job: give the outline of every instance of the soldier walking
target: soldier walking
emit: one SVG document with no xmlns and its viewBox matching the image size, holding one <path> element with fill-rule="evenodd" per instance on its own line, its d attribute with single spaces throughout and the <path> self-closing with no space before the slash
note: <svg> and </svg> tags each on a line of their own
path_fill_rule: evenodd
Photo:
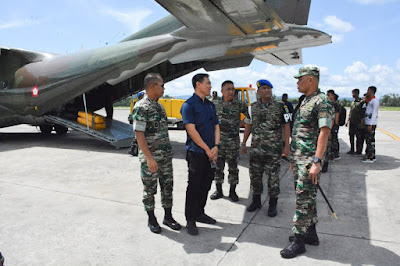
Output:
<svg viewBox="0 0 400 266">
<path fill-rule="evenodd" d="M 222 98 L 213 101 L 220 124 L 220 144 L 217 161 L 215 179 L 216 191 L 209 197 L 214 200 L 224 197 L 222 189 L 222 185 L 224 181 L 224 172 L 225 162 L 227 162 L 229 169 L 228 182 L 230 186 L 229 198 L 236 203 L 239 199 L 236 193 L 236 187 L 239 181 L 238 174 L 239 172 L 237 164 L 238 162 L 240 141 L 239 132 L 241 121 L 241 112 L 248 118 L 248 109 L 245 103 L 234 98 L 235 90 L 234 83 L 229 80 L 222 82 L 221 88 Z"/>
<path fill-rule="evenodd" d="M 291 150 L 292 159 L 290 167 L 294 174 L 294 178 L 296 189 L 296 211 L 293 220 L 294 225 L 292 229 L 294 236 L 288 239 L 292 242 L 284 249 L 280 253 L 283 258 L 292 258 L 307 251 L 304 244 L 319 245 L 319 240 L 316 231 L 317 216 L 316 205 L 316 199 L 321 167 L 321 163 L 326 148 L 332 122 L 333 109 L 331 103 L 328 99 L 325 94 L 320 91 L 318 87 L 319 81 L 319 69 L 315 67 L 303 67 L 295 77 L 298 79 L 297 85 L 299 92 L 306 96 L 294 118 L 294 123 L 292 135 Z"/>
<path fill-rule="evenodd" d="M 251 181 L 251 192 L 253 196 L 252 203 L 248 206 L 247 211 L 252 212 L 261 208 L 261 195 L 263 191 L 263 186 L 262 177 L 264 172 L 267 174 L 268 180 L 269 203 L 268 216 L 273 217 L 277 215 L 277 211 L 276 207 L 279 193 L 280 193 L 279 180 L 280 162 L 282 154 L 282 128 L 284 132 L 285 146 L 283 150 L 283 154 L 289 154 L 290 123 L 291 119 L 290 114 L 286 112 L 282 102 L 275 101 L 272 97 L 272 91 L 273 85 L 266 79 L 257 81 L 259 99 L 250 105 L 250 118 L 245 119 L 246 126 L 242 146 L 242 153 L 246 154 L 246 142 L 251 132 L 252 135 L 249 172 Z"/>
<path fill-rule="evenodd" d="M 165 111 L 162 105 L 156 101 L 164 94 L 164 81 L 160 74 L 156 73 L 148 73 L 144 79 L 144 85 L 146 92 L 144 98 L 135 105 L 133 112 L 133 127 L 139 147 L 139 160 L 141 164 L 141 176 L 144 188 L 143 191 L 143 199 L 144 207 L 148 214 L 148 225 L 152 233 L 160 233 L 161 229 L 154 214 L 154 196 L 157 192 L 157 182 L 160 182 L 161 192 L 161 200 L 165 213 L 163 223 L 174 230 L 181 230 L 181 225 L 173 219 L 171 211 L 173 199 L 172 195 L 173 187 L 172 148 L 169 140 L 167 118 Z"/>
</svg>

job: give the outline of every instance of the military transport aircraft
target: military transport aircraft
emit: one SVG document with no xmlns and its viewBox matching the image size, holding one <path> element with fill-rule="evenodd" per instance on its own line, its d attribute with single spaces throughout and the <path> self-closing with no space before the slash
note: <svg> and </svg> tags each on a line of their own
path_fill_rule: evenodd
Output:
<svg viewBox="0 0 400 266">
<path fill-rule="evenodd" d="M 167 82 L 203 67 L 207 71 L 248 66 L 254 58 L 276 65 L 302 64 L 301 48 L 323 45 L 331 42 L 331 36 L 323 32 L 306 27 L 311 0 L 155 0 L 172 14 L 116 44 L 74 54 L 62 55 L 12 48 L 0 47 L 0 128 L 20 124 L 39 126 L 42 132 L 48 134 L 54 129 L 58 134 L 65 134 L 69 128 L 77 129 L 110 143 L 117 147 L 122 147 L 130 144 L 133 133 L 129 125 L 112 120 L 112 103 L 142 90 L 143 77 L 150 72 L 159 72 Z M 106 107 L 108 119 L 106 129 L 100 130 L 91 129 L 76 122 L 78 109 L 84 112 L 85 108 L 91 112 Z"/>
</svg>

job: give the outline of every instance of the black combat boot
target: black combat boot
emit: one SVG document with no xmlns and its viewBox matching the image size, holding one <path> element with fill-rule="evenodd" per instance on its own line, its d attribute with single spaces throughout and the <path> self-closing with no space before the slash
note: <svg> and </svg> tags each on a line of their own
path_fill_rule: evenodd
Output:
<svg viewBox="0 0 400 266">
<path fill-rule="evenodd" d="M 165 208 L 165 214 L 163 222 L 163 224 L 168 226 L 169 227 L 174 230 L 179 230 L 181 229 L 181 225 L 173 219 L 172 215 L 171 208 Z"/>
<path fill-rule="evenodd" d="M 154 214 L 154 211 L 147 211 L 149 217 L 148 222 L 148 227 L 150 228 L 151 232 L 159 234 L 160 232 L 161 234 L 161 228 L 157 221 L 157 220 Z"/>
<path fill-rule="evenodd" d="M 254 195 L 253 193 L 253 196 L 252 203 L 248 206 L 247 211 L 250 212 L 254 212 L 256 210 L 261 208 L 261 195 Z"/>
<path fill-rule="evenodd" d="M 307 232 L 304 237 L 304 243 L 309 245 L 318 246 L 319 244 L 319 239 L 316 230 L 316 225 L 314 224 L 308 228 Z M 291 242 L 294 240 L 294 236 L 290 236 L 289 239 L 290 243 Z"/>
<path fill-rule="evenodd" d="M 238 195 L 236 193 L 235 188 L 236 190 L 236 185 L 231 185 L 230 187 L 229 198 L 230 198 L 232 202 L 237 202 L 239 199 Z"/>
<path fill-rule="evenodd" d="M 293 258 L 300 254 L 301 254 L 306 252 L 304 240 L 304 236 L 305 235 L 295 234 L 294 239 L 286 248 L 280 251 L 281 257 L 284 258 Z"/>
<path fill-rule="evenodd" d="M 216 190 L 210 197 L 210 199 L 214 200 L 219 199 L 224 197 L 222 190 L 222 184 L 216 183 Z"/>
<path fill-rule="evenodd" d="M 277 214 L 277 208 L 276 210 L 277 202 L 278 198 L 276 197 L 270 197 L 269 202 L 268 216 L 271 217 L 275 217 Z"/>
</svg>

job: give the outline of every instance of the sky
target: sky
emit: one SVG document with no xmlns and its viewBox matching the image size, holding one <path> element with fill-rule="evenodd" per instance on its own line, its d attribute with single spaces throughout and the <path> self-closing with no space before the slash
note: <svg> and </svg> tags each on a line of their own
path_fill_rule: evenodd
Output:
<svg viewBox="0 0 400 266">
<path fill-rule="evenodd" d="M 283 66 L 274 66 L 261 61 L 255 60 L 247 67 L 209 72 L 213 90 L 220 92 L 221 83 L 228 79 L 233 81 L 236 87 L 255 86 L 258 79 L 268 79 L 274 86 L 273 92 L 277 97 L 287 92 L 290 98 L 300 97 L 293 77 L 301 66 L 308 65 L 318 66 L 321 70 L 320 87 L 323 92 L 332 89 L 342 98 L 349 98 L 353 89 L 358 87 L 363 94 L 371 84 L 377 87 L 377 98 L 393 93 L 400 93 L 400 17 L 397 12 L 400 8 L 400 0 L 338 0 L 334 1 L 312 0 L 307 26 L 320 30 L 332 35 L 333 43 L 319 47 L 303 48 L 303 65 Z M 0 0 L 0 46 L 63 54 L 69 54 L 113 44 L 150 25 L 168 15 L 167 11 L 156 2 L 151 0 L 113 0 L 60 0 L 56 1 L 42 0 Z M 191 78 L 196 73 L 206 72 L 199 70 L 165 84 L 165 94 L 175 96 L 192 94 Z"/>
</svg>

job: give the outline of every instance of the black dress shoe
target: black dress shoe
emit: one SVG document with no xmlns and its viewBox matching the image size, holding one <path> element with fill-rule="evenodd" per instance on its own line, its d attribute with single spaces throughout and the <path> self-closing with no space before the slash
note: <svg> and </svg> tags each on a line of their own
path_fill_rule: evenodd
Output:
<svg viewBox="0 0 400 266">
<path fill-rule="evenodd" d="M 181 229 L 181 225 L 173 219 L 171 220 L 169 220 L 165 218 L 164 217 L 163 224 L 168 226 L 169 227 L 174 230 L 179 230 Z"/>
<path fill-rule="evenodd" d="M 187 226 L 186 226 L 188 234 L 193 235 L 198 235 L 198 229 L 196 225 L 196 222 L 194 221 L 187 221 Z"/>
<path fill-rule="evenodd" d="M 148 227 L 149 227 L 151 232 L 158 234 L 162 233 L 161 232 L 161 228 L 158 223 L 157 220 L 149 220 L 148 223 Z"/>
<path fill-rule="evenodd" d="M 216 220 L 205 214 L 203 214 L 195 220 L 198 222 L 208 224 L 216 224 Z"/>
</svg>

